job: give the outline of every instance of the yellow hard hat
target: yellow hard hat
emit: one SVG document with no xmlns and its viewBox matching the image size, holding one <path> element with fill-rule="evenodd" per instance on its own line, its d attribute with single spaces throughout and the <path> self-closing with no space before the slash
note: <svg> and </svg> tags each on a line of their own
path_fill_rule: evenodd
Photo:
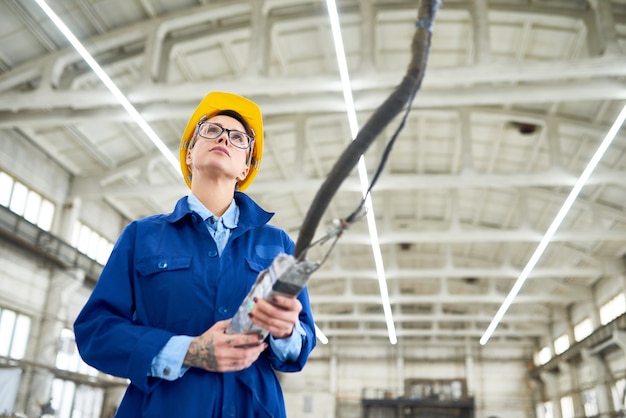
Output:
<svg viewBox="0 0 626 418">
<path fill-rule="evenodd" d="M 241 96 L 235 94 L 223 92 L 210 92 L 199 104 L 190 118 L 182 136 L 180 144 L 180 163 L 183 176 L 188 187 L 191 187 L 191 173 L 186 163 L 186 155 L 198 122 L 204 117 L 210 117 L 224 110 L 231 110 L 240 114 L 245 120 L 253 131 L 254 142 L 253 146 L 250 167 L 246 178 L 238 182 L 239 190 L 244 191 L 252 182 L 256 176 L 260 167 L 262 157 L 263 145 L 263 126 L 262 115 L 259 106 L 250 100 Z"/>
</svg>

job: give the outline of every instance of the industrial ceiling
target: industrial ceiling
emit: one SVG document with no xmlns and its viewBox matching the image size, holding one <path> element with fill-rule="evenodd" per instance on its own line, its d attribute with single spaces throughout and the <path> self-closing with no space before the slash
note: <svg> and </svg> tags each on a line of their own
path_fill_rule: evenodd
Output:
<svg viewBox="0 0 626 418">
<path fill-rule="evenodd" d="M 477 343 L 626 101 L 626 0 L 445 0 L 437 11 L 426 77 L 372 196 L 396 334 L 400 342 L 429 345 Z M 196 104 L 210 91 L 231 91 L 258 101 L 264 113 L 266 142 L 260 173 L 247 192 L 265 209 L 276 212 L 273 222 L 295 238 L 313 197 L 351 138 L 325 1 L 317 0 L 53 0 L 48 2 L 176 156 L 182 131 Z M 128 220 L 171 210 L 178 197 L 189 192 L 181 178 L 33 0 L 0 1 L 0 127 L 3 137 L 36 145 L 73 178 L 68 200 L 78 198 L 90 205 L 112 208 Z M 569 306 L 592 301 L 594 286 L 605 277 L 623 274 L 626 249 L 626 133 L 622 130 L 608 149 L 491 339 L 530 348 L 549 333 L 552 322 L 567 319 Z M 361 126 L 394 89 L 407 69 L 417 13 L 417 0 L 339 0 L 337 4 L 358 120 Z M 363 220 L 344 233 L 321 270 L 308 283 L 316 324 L 330 340 L 389 343 L 367 224 Z M 347 216 L 360 202 L 361 190 L 355 169 L 335 196 L 318 230 L 320 237 L 335 219 Z M 368 171 L 372 174 L 399 120 L 394 120 L 365 154 Z M 311 259 L 320 259 L 327 247 L 308 253 Z"/>
</svg>

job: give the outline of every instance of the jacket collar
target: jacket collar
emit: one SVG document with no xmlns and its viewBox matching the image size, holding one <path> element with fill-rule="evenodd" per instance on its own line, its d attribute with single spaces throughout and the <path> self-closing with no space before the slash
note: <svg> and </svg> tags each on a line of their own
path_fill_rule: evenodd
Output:
<svg viewBox="0 0 626 418">
<path fill-rule="evenodd" d="M 267 223 L 273 217 L 274 213 L 265 211 L 248 196 L 241 192 L 236 191 L 234 197 L 240 211 L 240 215 L 239 219 L 238 228 L 247 229 L 261 226 Z M 187 201 L 187 195 L 178 200 L 174 209 L 170 214 L 165 215 L 165 220 L 171 223 L 175 223 L 192 214 Z"/>
</svg>

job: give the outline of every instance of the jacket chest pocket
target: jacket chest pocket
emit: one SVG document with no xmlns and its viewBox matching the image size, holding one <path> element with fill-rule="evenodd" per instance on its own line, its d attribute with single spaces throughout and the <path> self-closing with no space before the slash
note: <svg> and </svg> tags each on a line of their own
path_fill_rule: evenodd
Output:
<svg viewBox="0 0 626 418">
<path fill-rule="evenodd" d="M 138 260 L 136 266 L 136 270 L 139 276 L 147 277 L 156 275 L 162 273 L 166 274 L 172 272 L 176 272 L 180 270 L 190 269 L 192 257 L 190 256 L 152 256 Z"/>
<path fill-rule="evenodd" d="M 143 258 L 137 261 L 135 265 L 136 278 L 135 287 L 135 306 L 141 322 L 162 328 L 174 331 L 183 329 L 185 322 L 189 320 L 191 309 L 199 303 L 194 299 L 198 293 L 196 281 L 192 269 L 192 257 L 187 255 L 183 256 L 160 255 Z"/>
<path fill-rule="evenodd" d="M 137 296 L 141 298 L 145 301 L 156 302 L 170 306 L 176 303 L 182 298 L 189 298 L 197 289 L 196 278 L 193 272 L 191 256 L 167 256 L 159 255 L 139 260 L 136 265 L 137 281 Z"/>
</svg>

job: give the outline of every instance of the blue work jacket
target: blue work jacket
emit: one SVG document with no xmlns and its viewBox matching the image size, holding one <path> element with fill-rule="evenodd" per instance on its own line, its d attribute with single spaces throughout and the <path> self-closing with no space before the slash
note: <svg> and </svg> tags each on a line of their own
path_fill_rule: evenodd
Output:
<svg viewBox="0 0 626 418">
<path fill-rule="evenodd" d="M 90 297 L 73 325 L 81 357 L 89 364 L 106 373 L 131 380 L 116 416 L 124 418 L 199 417 L 285 417 L 285 409 L 281 386 L 274 371 L 295 372 L 303 368 L 315 344 L 314 324 L 306 287 L 298 296 L 303 308 L 299 318 L 305 333 L 299 358 L 292 362 L 280 361 L 269 346 L 251 367 L 238 372 L 218 373 L 192 368 L 177 380 L 169 381 L 149 376 L 152 360 L 173 335 L 197 336 L 203 333 L 217 321 L 231 318 L 255 281 L 259 272 L 268 267 L 278 253 L 293 254 L 294 243 L 285 232 L 267 223 L 273 215 L 263 210 L 245 194 L 236 192 L 235 198 L 240 210 L 239 221 L 220 257 L 215 243 L 200 217 L 189 209 L 186 197 L 180 199 L 172 213 L 153 216 L 131 222 L 121 234 Z"/>
</svg>

